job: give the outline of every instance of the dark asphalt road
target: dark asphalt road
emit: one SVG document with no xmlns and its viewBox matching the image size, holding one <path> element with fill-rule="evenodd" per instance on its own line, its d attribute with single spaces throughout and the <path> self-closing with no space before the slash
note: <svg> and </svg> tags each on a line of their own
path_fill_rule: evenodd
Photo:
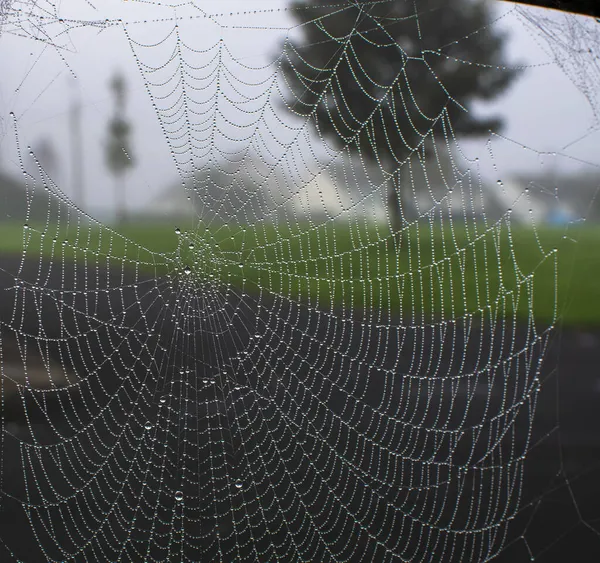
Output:
<svg viewBox="0 0 600 563">
<path fill-rule="evenodd" d="M 289 553 L 289 534 L 283 529 L 279 500 L 291 535 L 309 541 L 302 524 L 310 518 L 326 543 L 344 557 L 344 545 L 351 545 L 348 561 L 388 560 L 349 524 L 347 515 L 332 521 L 343 505 L 358 515 L 367 496 L 357 491 L 358 478 L 394 507 L 420 505 L 419 496 L 401 490 L 411 479 L 424 480 L 429 461 L 453 460 L 454 466 L 484 456 L 494 435 L 499 443 L 487 462 L 504 463 L 527 450 L 524 466 L 505 473 L 507 483 L 464 475 L 461 482 L 474 492 L 457 496 L 458 476 L 450 470 L 442 490 L 449 509 L 427 508 L 441 517 L 436 526 L 474 527 L 473 517 L 469 499 L 483 499 L 482 510 L 503 503 L 496 491 L 511 485 L 522 486 L 520 509 L 487 545 L 505 546 L 494 561 L 600 561 L 600 330 L 567 329 L 536 334 L 524 325 L 469 326 L 461 323 L 399 329 L 385 319 L 321 313 L 285 300 L 198 289 L 190 283 L 137 277 L 129 271 L 80 270 L 29 263 L 14 282 L 19 260 L 5 256 L 0 267 L 0 319 L 3 339 L 13 338 L 36 346 L 40 337 L 49 355 L 80 381 L 67 391 L 8 398 L 3 404 L 2 493 L 0 561 L 41 561 L 67 559 L 67 553 L 80 549 L 77 562 L 117 558 L 120 545 L 127 541 L 125 561 L 161 560 L 180 561 L 182 553 L 191 560 L 275 560 L 266 547 L 272 542 Z M 466 432 L 458 442 L 429 439 L 428 429 L 461 429 L 507 411 L 507 403 L 515 406 L 514 424 L 502 416 L 479 437 Z M 375 506 L 365 518 L 372 533 L 398 534 L 395 523 Z M 442 552 L 430 552 L 414 530 L 403 549 L 436 562 Z M 465 561 L 459 551 L 486 553 L 467 537 L 454 537 L 457 551 L 450 560 Z M 485 365 L 497 366 L 471 385 L 451 378 L 473 371 L 482 373 Z M 401 474 L 390 480 L 390 468 L 399 467 L 392 452 L 402 452 Z M 185 523 L 174 495 L 179 489 L 185 497 Z M 391 421 L 412 432 L 385 432 Z M 530 409 L 535 402 L 536 414 L 529 443 Z M 327 554 L 315 547 L 312 560 L 327 560 Z M 186 546 L 176 530 L 196 539 Z M 235 524 L 238 534 L 233 535 L 235 513 L 249 515 Z M 509 510 L 516 500 L 515 491 L 506 497 Z M 145 547 L 150 533 L 154 541 L 149 552 Z M 40 508 L 26 513 L 24 502 Z M 327 489 L 338 495 L 332 505 Z M 89 534 L 102 528 L 98 539 Z M 247 456 L 240 460 L 241 443 Z M 378 450 L 372 441 L 387 445 Z"/>
</svg>

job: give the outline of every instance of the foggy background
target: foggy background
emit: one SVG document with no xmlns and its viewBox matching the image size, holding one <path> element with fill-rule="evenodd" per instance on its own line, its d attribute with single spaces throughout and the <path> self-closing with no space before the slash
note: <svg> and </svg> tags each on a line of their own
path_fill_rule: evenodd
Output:
<svg viewBox="0 0 600 563">
<path fill-rule="evenodd" d="M 249 8 L 248 2 L 196 2 L 194 6 L 176 8 L 169 5 L 105 0 L 100 11 L 81 1 L 61 2 L 58 21 L 50 12 L 41 20 L 24 15 L 19 25 L 6 26 L 0 47 L 1 80 L 0 85 L 0 169 L 16 177 L 20 173 L 13 122 L 8 113 L 14 112 L 24 155 L 29 144 L 39 154 L 50 146 L 56 160 L 50 172 L 60 189 L 74 198 L 77 173 L 73 166 L 69 119 L 74 104 L 81 104 L 82 139 L 75 160 L 81 162 L 83 209 L 99 219 L 110 220 L 114 214 L 113 184 L 105 163 L 106 128 L 115 108 L 108 82 L 117 70 L 125 77 L 127 89 L 126 115 L 132 127 L 131 142 L 135 164 L 126 177 L 128 211 L 135 212 L 164 201 L 160 194 L 181 182 L 135 59 L 129 38 L 147 44 L 163 42 L 175 25 L 175 18 L 196 18 L 195 44 L 208 48 L 222 38 L 234 59 L 251 67 L 263 69 L 247 71 L 255 82 L 274 73 L 272 66 L 287 34 L 294 36 L 293 23 L 283 0 L 251 3 L 258 12 L 237 16 L 235 12 Z M 588 100 L 552 58 L 542 32 L 534 33 L 512 3 L 494 2 L 498 25 L 509 34 L 507 60 L 513 65 L 527 68 L 507 93 L 492 104 L 478 107 L 476 111 L 498 113 L 506 119 L 502 138 L 459 140 L 460 147 L 472 170 L 487 182 L 508 181 L 511 177 L 594 171 L 598 163 L 599 128 Z M 169 52 L 168 40 L 163 48 L 135 48 L 146 55 L 158 65 Z M 543 17 L 563 21 L 565 15 L 546 11 Z M 97 21 L 96 27 L 82 26 L 71 20 Z M 112 19 L 108 27 L 105 20 L 95 20 L 99 14 Z M 527 13 L 542 13 L 531 8 Z"/>
</svg>

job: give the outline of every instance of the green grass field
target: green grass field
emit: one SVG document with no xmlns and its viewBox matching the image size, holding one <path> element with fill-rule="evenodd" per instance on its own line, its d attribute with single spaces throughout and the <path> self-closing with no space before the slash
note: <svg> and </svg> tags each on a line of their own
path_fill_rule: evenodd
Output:
<svg viewBox="0 0 600 563">
<path fill-rule="evenodd" d="M 104 227 L 84 226 L 61 229 L 53 225 L 24 227 L 15 223 L 0 223 L 0 252 L 23 253 L 27 259 L 39 259 L 40 253 L 49 258 L 103 264 L 116 262 L 157 275 L 172 274 L 201 283 L 208 281 L 233 285 L 250 294 L 262 290 L 292 298 L 320 308 L 343 307 L 364 310 L 381 310 L 410 319 L 456 318 L 466 314 L 526 318 L 532 311 L 539 322 L 558 322 L 570 325 L 600 325 L 600 227 L 540 228 L 509 227 L 505 222 L 486 230 L 480 224 L 433 229 L 428 225 L 415 225 L 403 233 L 401 251 L 396 253 L 389 228 L 360 222 L 330 223 L 320 227 L 303 226 L 295 228 L 261 224 L 250 227 L 204 226 L 177 234 L 173 225 L 147 224 L 127 224 L 116 232 Z"/>
</svg>

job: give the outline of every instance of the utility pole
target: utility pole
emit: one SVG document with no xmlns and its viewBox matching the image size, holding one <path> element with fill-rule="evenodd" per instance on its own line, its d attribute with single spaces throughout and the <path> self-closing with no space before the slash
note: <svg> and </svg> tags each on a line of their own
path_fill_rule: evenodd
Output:
<svg viewBox="0 0 600 563">
<path fill-rule="evenodd" d="M 83 210 L 85 205 L 84 196 L 84 188 L 83 145 L 81 121 L 81 105 L 80 92 L 77 84 L 73 79 L 72 84 L 72 98 L 69 113 L 70 145 L 71 165 L 71 191 L 75 203 L 79 208 Z"/>
</svg>

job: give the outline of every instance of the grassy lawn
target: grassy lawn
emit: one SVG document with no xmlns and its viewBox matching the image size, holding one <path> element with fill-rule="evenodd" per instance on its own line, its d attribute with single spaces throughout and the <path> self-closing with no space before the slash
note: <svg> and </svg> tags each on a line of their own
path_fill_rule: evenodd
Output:
<svg viewBox="0 0 600 563">
<path fill-rule="evenodd" d="M 39 259 L 40 252 L 48 257 L 102 264 L 114 262 L 158 275 L 170 273 L 192 280 L 208 280 L 231 284 L 253 294 L 261 289 L 321 308 L 340 307 L 388 311 L 416 321 L 422 318 L 455 318 L 467 314 L 526 318 L 531 310 L 541 322 L 589 325 L 600 324 L 600 227 L 539 228 L 511 227 L 504 222 L 486 230 L 482 225 L 458 225 L 433 228 L 426 224 L 414 225 L 403 233 L 401 251 L 397 253 L 388 227 L 349 221 L 314 227 L 307 225 L 295 228 L 261 224 L 250 227 L 201 226 L 194 231 L 177 233 L 173 225 L 147 224 L 129 224 L 119 229 L 119 233 L 100 226 L 70 226 L 67 230 L 51 226 L 0 223 L 0 251 L 23 253 L 29 259 Z"/>
</svg>

